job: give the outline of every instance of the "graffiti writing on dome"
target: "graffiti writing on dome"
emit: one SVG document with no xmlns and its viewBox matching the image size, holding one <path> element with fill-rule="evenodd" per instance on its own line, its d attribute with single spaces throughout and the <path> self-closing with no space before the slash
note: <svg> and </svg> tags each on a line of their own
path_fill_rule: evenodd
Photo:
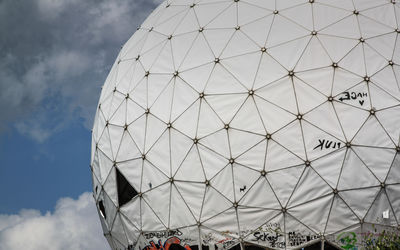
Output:
<svg viewBox="0 0 400 250">
<path fill-rule="evenodd" d="M 174 236 L 172 237 L 171 237 L 166 240 L 165 241 L 163 245 L 161 240 L 159 240 L 157 244 L 153 241 L 151 241 L 149 245 L 145 246 L 142 250 L 169 250 L 170 248 L 171 247 L 175 245 L 180 246 L 186 249 L 187 250 L 191 250 L 190 246 L 186 244 L 183 247 L 181 244 L 181 240 L 178 238 Z"/>
<path fill-rule="evenodd" d="M 217 248 L 227 249 L 235 243 L 235 242 L 232 237 L 228 237 L 224 239 L 218 241 L 215 245 Z"/>
<path fill-rule="evenodd" d="M 147 232 L 143 234 L 146 239 L 157 238 L 165 238 L 173 236 L 181 236 L 182 234 L 182 232 L 178 229 L 174 230 L 163 231 L 151 232 Z"/>
<path fill-rule="evenodd" d="M 350 92 L 346 91 L 346 92 L 341 93 L 339 100 L 343 102 L 343 101 L 350 100 L 358 100 L 359 103 L 362 107 L 364 103 L 365 102 L 364 97 L 368 97 L 368 93 L 366 92 Z"/>
<path fill-rule="evenodd" d="M 304 235 L 300 233 L 292 231 L 294 232 L 288 232 L 288 240 L 289 246 L 298 246 L 300 245 L 308 242 L 315 239 L 317 239 L 320 237 L 317 235 Z"/>
<path fill-rule="evenodd" d="M 318 139 L 318 145 L 317 145 L 312 149 L 315 150 L 334 149 L 338 149 L 342 146 L 341 142 L 335 141 L 324 139 Z"/>
<path fill-rule="evenodd" d="M 261 241 L 268 242 L 271 247 L 285 248 L 284 234 L 280 232 L 277 231 L 273 232 L 263 232 L 257 231 L 253 233 L 253 235 L 257 241 Z"/>
<path fill-rule="evenodd" d="M 279 223 L 271 223 L 256 231 L 253 234 L 254 240 L 258 241 L 266 242 L 272 247 L 281 248 L 285 248 L 288 246 L 299 246 L 308 242 L 315 239 L 319 239 L 319 236 L 310 234 L 305 235 L 295 231 L 291 231 L 287 233 L 287 244 L 285 241 L 285 236 L 281 228 Z"/>
<path fill-rule="evenodd" d="M 285 248 L 286 245 L 285 240 L 284 234 L 281 228 L 280 223 L 269 223 L 261 227 L 256 231 L 253 234 L 254 239 L 257 241 L 267 242 L 269 246 L 274 247 L 281 248 Z"/>
<path fill-rule="evenodd" d="M 357 241 L 357 237 L 356 233 L 352 232 L 343 232 L 337 236 L 337 240 L 341 243 L 341 248 L 343 249 L 352 250 L 356 250 L 358 249 L 356 245 Z"/>
<path fill-rule="evenodd" d="M 207 234 L 204 234 L 202 237 L 202 244 L 205 245 L 214 245 L 214 248 L 217 249 L 228 249 L 232 247 L 233 245 L 237 244 L 237 241 L 234 240 L 234 238 L 227 236 L 223 236 L 224 238 L 219 237 L 222 235 L 217 235 L 210 233 Z M 222 234 L 228 234 L 231 232 L 222 232 Z"/>
</svg>

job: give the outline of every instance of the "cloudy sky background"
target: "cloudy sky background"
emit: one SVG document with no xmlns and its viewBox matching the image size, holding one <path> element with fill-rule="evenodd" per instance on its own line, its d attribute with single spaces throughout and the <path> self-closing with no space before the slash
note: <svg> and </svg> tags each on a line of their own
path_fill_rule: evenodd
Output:
<svg viewBox="0 0 400 250">
<path fill-rule="evenodd" d="M 103 237 L 93 199 L 91 195 L 90 150 L 90 131 L 101 87 L 121 47 L 161 0 L 0 0 L 0 198 L 0 250 L 19 250 L 54 249 L 93 250 L 110 249 Z"/>
</svg>

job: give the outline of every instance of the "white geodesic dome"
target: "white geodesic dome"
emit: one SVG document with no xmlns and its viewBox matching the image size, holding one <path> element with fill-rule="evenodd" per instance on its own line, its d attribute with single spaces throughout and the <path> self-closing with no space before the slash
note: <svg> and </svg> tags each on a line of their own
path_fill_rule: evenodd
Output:
<svg viewBox="0 0 400 250">
<path fill-rule="evenodd" d="M 113 249 L 168 249 L 174 243 L 188 248 L 230 248 L 239 244 L 244 247 L 250 244 L 270 248 L 297 248 L 316 241 L 327 241 L 347 248 L 360 246 L 364 233 L 374 227 L 379 230 L 399 227 L 400 216 L 400 52 L 400 4 L 387 0 L 175 0 L 163 2 L 150 16 L 122 48 L 103 87 L 93 129 L 92 165 L 94 193 L 105 235 Z"/>
</svg>

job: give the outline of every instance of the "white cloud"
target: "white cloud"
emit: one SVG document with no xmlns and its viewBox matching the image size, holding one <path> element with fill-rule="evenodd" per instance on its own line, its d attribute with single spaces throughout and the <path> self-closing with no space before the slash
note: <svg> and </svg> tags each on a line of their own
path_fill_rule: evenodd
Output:
<svg viewBox="0 0 400 250">
<path fill-rule="evenodd" d="M 63 0 L 38 0 L 38 7 L 43 17 L 48 18 L 56 18 L 63 10 L 68 3 L 73 3 L 77 1 L 75 0 L 67 0 L 69 1 Z"/>
<path fill-rule="evenodd" d="M 110 249 L 104 237 L 92 195 L 89 193 L 84 193 L 76 200 L 69 198 L 63 198 L 58 201 L 54 212 L 43 214 L 36 210 L 22 210 L 19 214 L 13 215 L 0 215 L 0 249 L 4 250 L 103 250 Z"/>
<path fill-rule="evenodd" d="M 15 124 L 15 126 L 18 132 L 23 135 L 27 135 L 38 142 L 41 143 L 48 139 L 50 136 L 54 131 L 51 131 L 47 129 L 43 129 L 41 125 L 43 124 L 41 124 L 36 121 L 35 122 L 29 121 L 23 121 Z"/>
</svg>

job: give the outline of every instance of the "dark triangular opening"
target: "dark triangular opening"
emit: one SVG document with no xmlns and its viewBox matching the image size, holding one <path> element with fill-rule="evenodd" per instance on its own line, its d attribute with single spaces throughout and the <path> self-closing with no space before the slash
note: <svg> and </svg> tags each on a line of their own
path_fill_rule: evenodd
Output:
<svg viewBox="0 0 400 250">
<path fill-rule="evenodd" d="M 102 200 L 100 200 L 99 203 L 99 208 L 103 217 L 106 219 L 106 214 L 104 205 Z"/>
<path fill-rule="evenodd" d="M 139 193 L 135 190 L 121 173 L 118 169 L 116 169 L 117 185 L 118 194 L 118 198 L 119 206 L 122 206 L 128 202 Z"/>
</svg>

